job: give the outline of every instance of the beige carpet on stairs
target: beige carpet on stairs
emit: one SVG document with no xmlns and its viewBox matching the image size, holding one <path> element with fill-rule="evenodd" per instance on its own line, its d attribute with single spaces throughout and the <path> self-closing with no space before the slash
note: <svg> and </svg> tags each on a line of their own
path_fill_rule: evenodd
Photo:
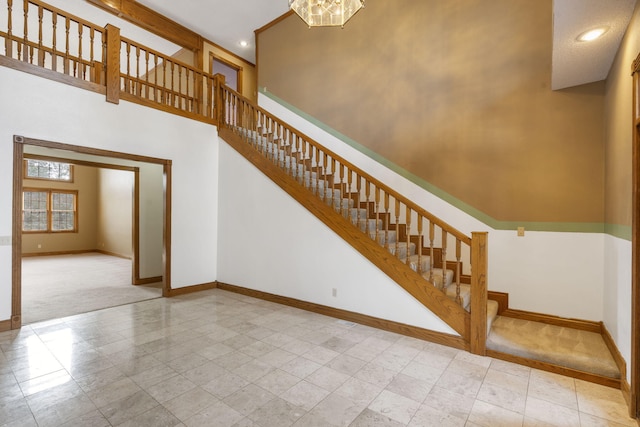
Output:
<svg viewBox="0 0 640 427">
<path fill-rule="evenodd" d="M 611 378 L 620 378 L 620 372 L 603 339 L 600 334 L 591 332 L 502 316 L 498 316 L 494 321 L 492 328 L 487 341 L 487 348 L 496 351 L 526 358 L 550 363 Z"/>
</svg>

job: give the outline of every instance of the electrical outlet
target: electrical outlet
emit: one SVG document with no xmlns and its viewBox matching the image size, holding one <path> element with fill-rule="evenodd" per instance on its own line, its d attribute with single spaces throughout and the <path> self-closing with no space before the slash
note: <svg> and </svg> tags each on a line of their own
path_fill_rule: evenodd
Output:
<svg viewBox="0 0 640 427">
<path fill-rule="evenodd" d="M 525 234 L 525 228 L 523 227 L 518 227 L 517 230 L 517 236 L 519 237 L 523 237 Z"/>
<path fill-rule="evenodd" d="M 337 297 L 337 288 L 332 288 L 332 295 L 333 297 Z"/>
<path fill-rule="evenodd" d="M 40 245 L 39 243 L 37 246 L 38 249 L 41 249 L 42 247 L 41 243 Z"/>
<path fill-rule="evenodd" d="M 10 246 L 11 244 L 11 236 L 0 236 L 0 246 Z"/>
</svg>

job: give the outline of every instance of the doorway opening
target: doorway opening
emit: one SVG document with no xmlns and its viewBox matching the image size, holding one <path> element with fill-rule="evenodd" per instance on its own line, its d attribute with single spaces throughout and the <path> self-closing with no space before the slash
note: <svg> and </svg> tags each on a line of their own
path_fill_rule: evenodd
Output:
<svg viewBox="0 0 640 427">
<path fill-rule="evenodd" d="M 210 69 L 211 74 L 222 74 L 225 78 L 225 85 L 239 93 L 242 94 L 243 86 L 243 69 L 242 67 L 212 53 L 210 53 Z"/>
<path fill-rule="evenodd" d="M 80 165 L 97 168 L 105 173 L 104 180 L 108 182 L 118 178 L 133 181 L 128 191 L 130 207 L 125 209 L 124 218 L 129 217 L 130 225 L 123 247 L 121 239 L 112 239 L 122 247 L 117 252 L 130 252 L 129 282 L 133 285 L 148 285 L 159 282 L 162 296 L 168 296 L 171 288 L 170 279 L 170 241 L 171 161 L 167 160 L 34 139 L 14 135 L 14 160 L 12 270 L 12 306 L 11 329 L 17 329 L 23 324 L 22 307 L 22 280 L 23 246 L 22 231 L 24 162 L 26 158 L 40 158 L 44 157 L 61 159 Z M 101 247 L 115 247 L 107 241 L 113 236 L 103 235 L 96 240 L 97 254 Z M 105 206 L 105 212 L 117 212 L 118 207 L 114 201 L 113 210 Z"/>
</svg>

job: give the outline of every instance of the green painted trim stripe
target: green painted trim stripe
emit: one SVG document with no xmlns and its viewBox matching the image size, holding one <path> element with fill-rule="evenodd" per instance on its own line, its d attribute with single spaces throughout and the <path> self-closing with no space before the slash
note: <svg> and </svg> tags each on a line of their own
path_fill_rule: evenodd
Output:
<svg viewBox="0 0 640 427">
<path fill-rule="evenodd" d="M 394 163 L 384 157 L 334 129 L 291 104 L 268 91 L 265 87 L 260 87 L 259 92 L 314 125 L 377 162 L 383 165 L 418 186 L 492 228 L 498 230 L 516 230 L 521 226 L 530 231 L 561 232 L 604 233 L 626 240 L 631 240 L 631 227 L 619 225 L 602 223 L 593 223 L 541 222 L 529 222 L 501 221 L 496 219 L 468 204 Z"/>
</svg>

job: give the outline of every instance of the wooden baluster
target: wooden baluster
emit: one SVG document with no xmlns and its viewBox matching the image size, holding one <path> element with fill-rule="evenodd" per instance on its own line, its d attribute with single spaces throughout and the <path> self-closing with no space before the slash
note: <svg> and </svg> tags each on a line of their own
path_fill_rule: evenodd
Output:
<svg viewBox="0 0 640 427">
<path fill-rule="evenodd" d="M 417 230 L 418 234 L 417 255 L 417 265 L 416 270 L 418 274 L 422 275 L 423 271 L 422 270 L 422 260 L 423 236 L 423 224 L 424 218 L 419 214 L 417 214 Z"/>
<path fill-rule="evenodd" d="M 326 193 L 333 193 L 331 180 L 329 175 L 328 165 L 329 167 L 328 158 L 328 154 L 322 151 L 322 169 L 324 185 L 324 189 L 322 201 L 327 201 L 327 197 L 331 197 L 332 196 Z"/>
<path fill-rule="evenodd" d="M 126 80 L 125 91 L 128 93 L 132 93 L 131 67 L 131 45 L 127 41 L 126 46 Z"/>
<path fill-rule="evenodd" d="M 160 99 L 162 103 L 166 105 L 168 101 L 167 96 L 167 62 L 163 58 L 162 63 L 162 83 L 160 86 Z"/>
<path fill-rule="evenodd" d="M 189 91 L 190 70 L 188 68 L 184 67 L 186 75 L 185 76 L 185 92 L 184 90 L 185 98 L 185 102 L 184 109 L 187 111 L 192 111 L 191 106 Z M 234 116 L 235 118 L 235 113 Z"/>
<path fill-rule="evenodd" d="M 69 74 L 70 72 L 69 61 L 70 55 L 69 51 L 70 47 L 70 21 L 69 17 L 65 17 L 65 46 L 64 67 L 63 65 L 64 74 Z"/>
<path fill-rule="evenodd" d="M 95 32 L 94 28 L 90 26 L 90 32 L 89 36 L 90 40 L 90 63 L 93 64 L 95 56 L 94 55 Z"/>
<path fill-rule="evenodd" d="M 140 97 L 142 92 L 142 88 L 140 76 L 140 57 L 141 53 L 140 50 L 140 46 L 136 45 L 135 50 L 136 57 L 135 60 L 136 62 L 135 69 L 136 74 L 135 79 L 135 94 L 136 96 Z"/>
<path fill-rule="evenodd" d="M 7 17 L 7 37 L 5 40 L 5 55 L 8 57 L 12 57 L 13 52 L 12 29 L 12 14 L 13 0 L 8 0 L 7 5 L 8 14 Z"/>
<path fill-rule="evenodd" d="M 175 66 L 174 62 L 170 62 L 171 67 L 170 72 L 171 76 L 170 97 L 170 104 L 168 105 L 175 106 L 175 92 L 174 88 L 175 76 Z"/>
<path fill-rule="evenodd" d="M 374 206 L 376 217 L 375 242 L 379 244 L 379 235 L 380 231 L 379 227 L 380 217 L 379 213 L 380 205 L 379 207 L 380 201 L 380 192 L 381 190 L 376 186 L 374 186 L 374 201 L 375 205 Z"/>
<path fill-rule="evenodd" d="M 75 65 L 77 70 L 77 74 L 74 70 L 74 76 L 77 77 L 85 78 L 85 71 L 83 63 L 83 30 L 84 26 L 78 21 L 78 59 Z"/>
<path fill-rule="evenodd" d="M 411 208 L 407 205 L 405 205 L 406 229 L 407 238 L 406 249 L 406 254 L 405 263 L 406 265 L 410 265 L 410 251 L 411 237 L 410 239 L 411 233 L 411 212 L 412 212 Z"/>
<path fill-rule="evenodd" d="M 339 163 L 340 175 L 340 189 L 341 193 L 340 208 L 341 213 L 344 217 L 348 215 L 349 203 L 348 191 L 345 185 L 344 176 L 344 165 L 341 163 Z M 342 205 L 344 200 L 347 200 L 346 205 Z"/>
<path fill-rule="evenodd" d="M 347 184 L 348 192 L 347 192 L 349 200 L 353 200 L 353 185 L 352 187 L 353 181 L 352 172 L 348 166 L 346 166 L 347 174 Z M 350 214 L 349 210 L 347 210 L 347 218 L 349 218 Z M 354 207 L 358 208 L 357 207 L 356 201 L 354 199 Z M 356 226 L 360 226 L 359 225 L 356 221 Z"/>
<path fill-rule="evenodd" d="M 215 83 L 214 79 L 208 76 L 206 78 L 208 83 L 207 98 L 207 117 L 213 119 L 214 117 L 214 110 L 213 93 L 215 89 Z"/>
<path fill-rule="evenodd" d="M 455 301 L 462 306 L 463 303 L 460 295 L 461 265 L 461 240 L 456 238 L 456 273 L 455 271 L 456 279 L 456 297 Z"/>
<path fill-rule="evenodd" d="M 38 7 L 38 66 L 44 67 L 45 53 L 43 49 L 43 8 L 40 4 Z"/>
<path fill-rule="evenodd" d="M 363 178 L 358 174 L 354 172 L 356 179 L 356 201 L 357 209 L 356 213 L 358 226 L 360 227 L 360 222 L 363 221 L 364 223 L 364 232 L 368 235 L 369 229 L 368 217 L 365 213 L 364 218 L 361 217 L 361 211 L 362 207 L 361 198 L 362 185 L 361 183 Z"/>
<path fill-rule="evenodd" d="M 150 98 L 149 85 L 149 62 L 150 54 L 148 50 L 145 50 L 145 98 L 148 99 Z"/>
<path fill-rule="evenodd" d="M 316 145 L 312 145 L 312 171 L 315 171 L 315 179 L 314 191 L 317 196 L 320 190 L 320 181 L 319 158 L 319 151 Z"/>
<path fill-rule="evenodd" d="M 446 230 L 442 228 L 442 290 L 446 290 L 446 280 L 447 260 L 447 240 L 448 234 Z"/>
<path fill-rule="evenodd" d="M 29 5 L 28 0 L 23 0 L 23 15 L 24 19 L 23 38 L 23 44 L 22 48 L 18 44 L 19 54 L 19 59 L 22 59 L 24 62 L 28 62 L 28 11 Z M 22 49 L 22 57 L 20 58 L 20 52 Z"/>
<path fill-rule="evenodd" d="M 90 31 L 89 35 L 90 41 L 90 58 L 89 62 L 90 66 L 91 82 L 100 82 L 99 77 L 100 76 L 96 76 L 95 51 L 94 53 L 95 31 L 93 27 L 90 27 Z"/>
<path fill-rule="evenodd" d="M 395 256 L 398 257 L 399 255 L 399 235 L 400 235 L 399 231 L 400 227 L 399 228 L 400 206 L 400 201 L 396 198 L 394 198 L 395 202 L 395 223 L 396 235 L 395 252 Z"/>
<path fill-rule="evenodd" d="M 57 20 L 58 14 L 54 11 L 52 14 L 52 26 L 53 30 L 52 35 L 52 70 L 57 72 L 57 64 L 58 60 L 57 49 Z"/>
<path fill-rule="evenodd" d="M 429 226 L 429 239 L 430 243 L 429 247 L 430 251 L 430 259 L 429 280 L 432 284 L 433 282 L 434 258 L 434 248 L 435 228 L 433 222 L 430 221 Z"/>
<path fill-rule="evenodd" d="M 364 181 L 365 189 L 364 187 L 365 197 L 365 204 L 367 215 L 366 214 L 367 219 L 366 220 L 368 224 L 369 221 L 369 209 L 371 201 L 370 199 L 371 195 L 370 187 L 371 183 L 364 177 L 361 177 Z M 373 231 L 375 234 L 375 230 L 370 230 L 367 224 L 367 230 L 366 232 L 367 236 L 371 237 Z M 377 228 L 377 223 L 376 221 L 375 228 L 376 230 Z"/>
<path fill-rule="evenodd" d="M 385 225 L 385 249 L 389 250 L 389 233 L 390 213 L 390 201 L 389 194 L 388 192 L 384 192 L 384 203 Z"/>
<path fill-rule="evenodd" d="M 182 73 L 183 67 L 179 65 L 178 66 L 178 90 L 177 94 L 178 98 L 178 103 L 177 108 L 182 109 L 184 109 L 184 94 L 182 90 Z"/>
<path fill-rule="evenodd" d="M 335 191 L 336 171 L 336 159 L 332 157 L 330 162 L 331 168 L 331 184 L 330 186 L 331 190 L 330 197 L 330 201 L 331 205 L 334 210 L 336 209 Z M 341 201 L 341 199 L 339 199 L 338 211 L 340 209 Z M 338 194 L 341 195 L 341 193 L 339 190 Z"/>
</svg>

